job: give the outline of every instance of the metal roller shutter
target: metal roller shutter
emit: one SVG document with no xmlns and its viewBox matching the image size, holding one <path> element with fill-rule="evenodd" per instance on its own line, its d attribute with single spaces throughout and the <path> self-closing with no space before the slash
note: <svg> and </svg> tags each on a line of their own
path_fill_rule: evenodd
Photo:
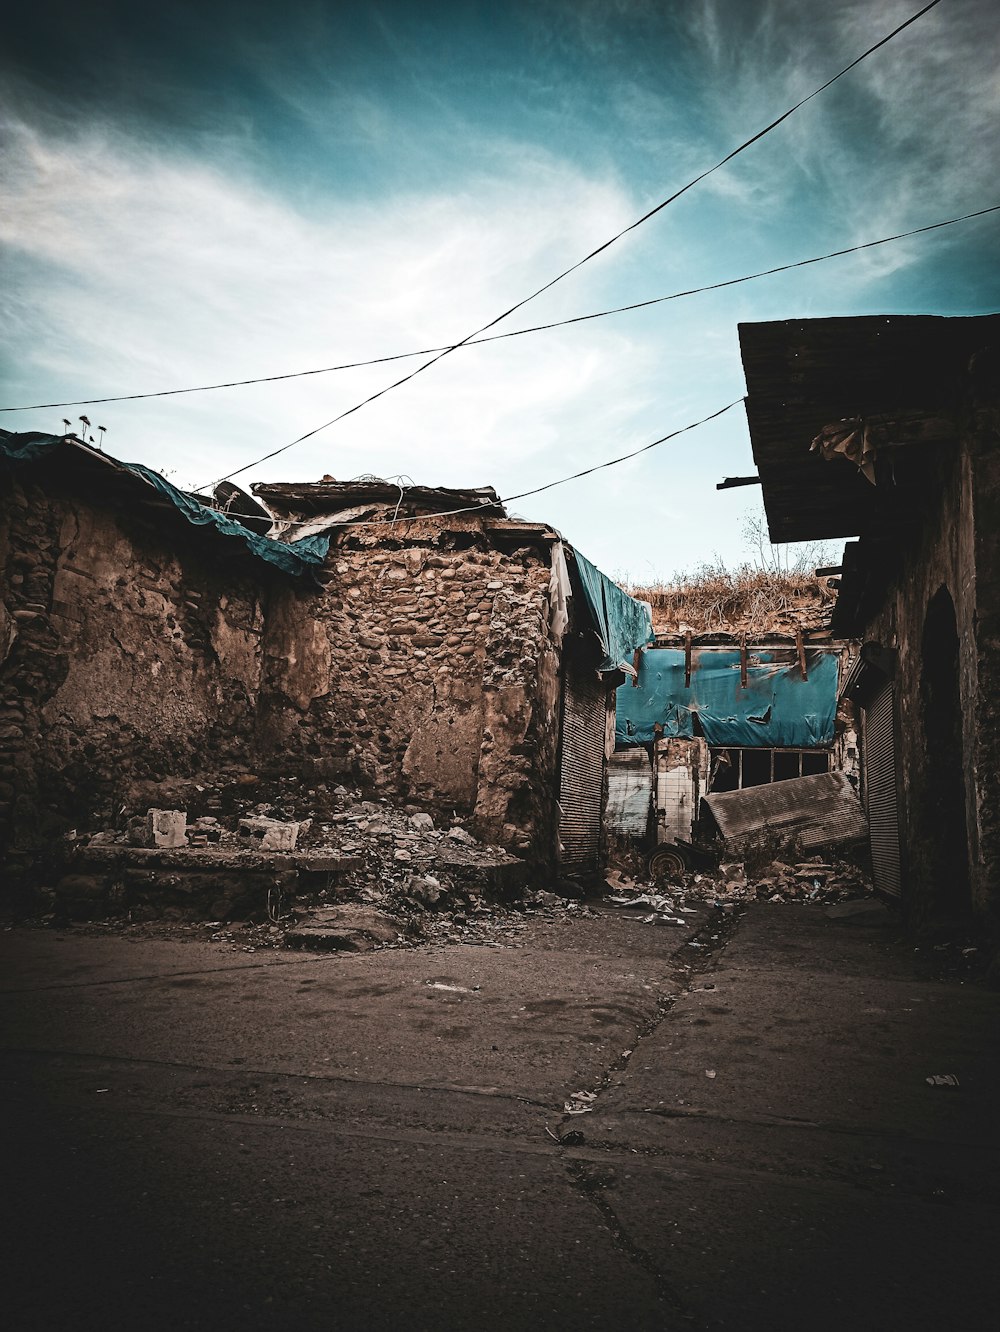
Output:
<svg viewBox="0 0 1000 1332">
<path fill-rule="evenodd" d="M 901 868 L 897 797 L 897 765 L 893 684 L 887 681 L 865 710 L 865 746 L 866 796 L 874 883 L 877 890 L 895 896 L 901 895 Z"/>
<path fill-rule="evenodd" d="M 560 794 L 559 838 L 561 843 L 560 862 L 564 871 L 595 872 L 599 864 L 604 774 L 607 690 L 594 670 L 581 670 L 568 663 L 564 686 Z"/>
</svg>

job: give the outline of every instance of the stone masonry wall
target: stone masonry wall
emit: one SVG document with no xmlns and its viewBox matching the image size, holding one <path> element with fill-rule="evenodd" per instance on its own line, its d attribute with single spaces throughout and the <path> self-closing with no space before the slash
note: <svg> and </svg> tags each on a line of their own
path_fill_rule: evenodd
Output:
<svg viewBox="0 0 1000 1332">
<path fill-rule="evenodd" d="M 228 782 L 243 801 L 253 798 L 261 775 L 291 774 L 307 783 L 348 780 L 394 800 L 417 803 L 444 820 L 457 813 L 491 843 L 507 845 L 539 865 L 552 861 L 557 793 L 559 654 L 548 633 L 549 548 L 544 542 L 504 550 L 473 521 L 443 529 L 440 519 L 409 524 L 403 541 L 361 528 L 335 545 L 320 579 L 326 588 L 274 574 L 262 563 L 232 556 L 217 540 L 165 513 L 62 490 L 53 476 L 20 469 L 3 477 L 0 507 L 0 832 L 9 866 L 37 864 L 42 849 L 72 827 L 99 828 L 151 804 L 197 805 L 204 780 L 216 794 Z"/>
<path fill-rule="evenodd" d="M 543 860 L 552 837 L 557 726 L 557 656 L 547 634 L 548 549 L 543 545 L 504 550 L 492 543 L 476 522 L 429 520 L 410 523 L 390 540 L 376 529 L 358 528 L 332 547 L 323 579 L 327 590 L 311 610 L 323 633 L 313 649 L 328 661 L 329 690 L 293 700 L 275 669 L 284 659 L 268 635 L 266 701 L 269 745 L 312 761 L 319 777 L 358 782 L 395 800 L 414 802 L 444 818 L 454 813 L 475 819 L 480 835 Z"/>
<path fill-rule="evenodd" d="M 55 492 L 48 475 L 44 489 L 23 472 L 3 478 L 3 502 L 0 506 L 0 835 L 14 839 L 14 863 L 73 826 L 102 826 L 141 786 L 230 765 L 244 770 L 254 762 L 256 696 L 262 668 L 263 595 L 261 579 L 220 566 L 217 552 L 194 554 L 183 523 L 167 531 L 165 521 Z"/>
<path fill-rule="evenodd" d="M 934 847 L 939 831 L 929 813 L 939 806 L 941 775 L 930 766 L 923 710 L 923 635 L 929 604 L 940 588 L 945 587 L 954 605 L 959 643 L 958 691 L 961 699 L 966 819 L 973 905 L 980 914 L 986 910 L 989 888 L 981 862 L 978 799 L 976 714 L 980 685 L 976 654 L 976 576 L 973 532 L 972 471 L 969 455 L 963 450 L 942 461 L 940 474 L 928 488 L 934 499 L 933 511 L 921 527 L 919 535 L 898 552 L 899 572 L 880 615 L 867 627 L 865 637 L 899 649 L 897 687 L 900 718 L 900 773 L 903 798 L 900 832 L 910 913 L 916 924 L 933 915 L 942 892 Z"/>
</svg>

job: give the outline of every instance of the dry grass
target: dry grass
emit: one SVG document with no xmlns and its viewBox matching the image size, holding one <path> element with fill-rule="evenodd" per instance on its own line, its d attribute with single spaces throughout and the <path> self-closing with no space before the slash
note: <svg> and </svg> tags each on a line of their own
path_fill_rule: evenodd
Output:
<svg viewBox="0 0 1000 1332">
<path fill-rule="evenodd" d="M 651 603 L 656 632 L 708 632 L 794 633 L 796 629 L 813 629 L 826 625 L 836 594 L 828 588 L 825 578 L 817 579 L 812 571 L 763 569 L 747 565 L 731 570 L 718 565 L 704 565 L 691 573 L 677 575 L 672 582 L 658 582 L 645 586 L 626 581 L 620 585 L 632 596 Z"/>
</svg>

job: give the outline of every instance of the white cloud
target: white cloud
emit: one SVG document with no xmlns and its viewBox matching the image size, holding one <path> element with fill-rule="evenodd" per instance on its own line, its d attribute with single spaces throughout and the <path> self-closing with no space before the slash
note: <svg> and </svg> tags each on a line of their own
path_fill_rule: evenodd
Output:
<svg viewBox="0 0 1000 1332">
<path fill-rule="evenodd" d="M 257 77 L 309 129 L 295 148 L 316 167 L 313 178 L 268 179 L 251 128 L 221 124 L 181 151 L 150 128 L 59 120 L 57 108 L 28 101 L 8 117 L 2 233 L 8 256 L 0 333 L 9 367 L 5 403 L 87 397 L 281 373 L 442 344 L 486 322 L 634 220 L 651 202 L 695 175 L 909 13 L 908 2 L 801 7 L 784 0 L 685 7 L 690 43 L 664 60 L 662 81 L 646 78 L 621 56 L 599 0 L 587 0 L 577 24 L 596 50 L 609 42 L 605 93 L 615 126 L 559 143 L 556 126 L 573 121 L 591 93 L 554 57 L 547 146 L 519 141 L 510 121 L 471 130 L 466 105 L 437 88 L 442 114 L 431 137 L 373 85 L 301 77 L 260 57 Z M 457 352 L 409 384 L 240 479 L 300 479 L 371 472 L 451 485 L 492 483 L 514 494 L 638 447 L 719 407 L 742 391 L 736 322 L 870 311 L 872 299 L 891 309 L 910 269 L 932 268 L 960 230 L 604 321 Z M 723 279 L 936 220 L 994 200 L 993 139 L 984 131 L 1000 97 L 980 4 L 950 0 L 738 159 L 501 326 L 512 329 Z M 740 495 L 716 496 L 714 481 L 752 466 L 742 412 L 631 462 L 515 506 L 559 526 L 606 569 L 681 568 L 714 553 L 738 559 Z M 171 471 L 181 484 L 205 483 L 319 425 L 419 364 L 403 362 L 237 390 L 100 406 L 111 452 Z M 394 145 L 392 166 L 339 195 L 324 169 L 341 141 L 360 151 Z M 59 429 L 63 411 L 2 417 L 11 428 Z"/>
<path fill-rule="evenodd" d="M 2 236 L 11 254 L 15 285 L 33 292 L 35 316 L 56 335 L 30 342 L 31 370 L 22 365 L 21 380 L 46 398 L 135 391 L 315 367 L 448 342 L 471 331 L 631 218 L 634 207 L 614 184 L 592 179 L 538 152 L 509 161 L 506 173 L 467 182 L 461 195 L 433 191 L 374 202 L 331 202 L 307 215 L 249 181 L 104 131 L 55 140 L 22 123 L 11 126 L 8 205 Z M 553 447 L 571 416 L 581 413 L 595 426 L 618 411 L 618 395 L 632 383 L 644 358 L 628 336 L 603 327 L 588 337 L 514 340 L 456 354 L 408 386 L 269 466 L 267 475 L 308 476 L 326 471 L 331 454 L 343 459 L 342 472 L 404 470 L 445 481 L 458 469 L 464 481 L 488 479 L 500 454 L 508 465 Z M 313 427 L 418 364 L 408 362 L 243 391 L 106 406 L 109 441 L 154 464 L 169 456 L 186 482 L 202 482 Z M 548 318 L 587 302 L 586 278 L 537 307 Z"/>
</svg>

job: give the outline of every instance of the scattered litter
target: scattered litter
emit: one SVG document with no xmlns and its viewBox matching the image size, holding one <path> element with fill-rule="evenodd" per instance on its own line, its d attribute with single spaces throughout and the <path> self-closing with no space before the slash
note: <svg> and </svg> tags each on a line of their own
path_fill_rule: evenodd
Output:
<svg viewBox="0 0 1000 1332">
<path fill-rule="evenodd" d="M 595 1093 L 583 1090 L 573 1093 L 564 1104 L 564 1113 L 571 1115 L 578 1115 L 591 1112 L 594 1108 L 593 1103 L 597 1098 Z"/>
<path fill-rule="evenodd" d="M 451 992 L 460 993 L 472 993 L 480 988 L 480 986 L 470 987 L 434 981 L 428 981 L 424 983 L 430 988 Z"/>
<path fill-rule="evenodd" d="M 641 893 L 635 896 L 629 897 L 618 895 L 608 895 L 605 900 L 615 905 L 632 907 L 645 906 L 651 906 L 657 911 L 674 911 L 673 901 L 661 895 Z"/>
<path fill-rule="evenodd" d="M 717 1075 L 716 1071 L 713 1069 L 705 1069 L 705 1077 L 712 1080 L 716 1079 Z"/>
<path fill-rule="evenodd" d="M 929 1076 L 925 1079 L 928 1084 L 934 1086 L 944 1086 L 959 1087 L 960 1084 L 957 1076 L 953 1074 L 939 1074 Z"/>
</svg>

